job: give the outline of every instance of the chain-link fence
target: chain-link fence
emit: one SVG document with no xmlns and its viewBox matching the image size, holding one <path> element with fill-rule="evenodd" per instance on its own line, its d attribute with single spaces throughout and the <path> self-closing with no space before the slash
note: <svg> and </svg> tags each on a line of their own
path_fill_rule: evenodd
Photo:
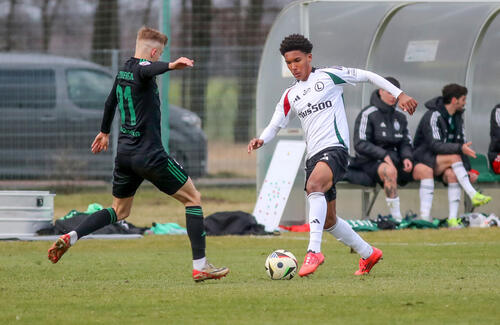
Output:
<svg viewBox="0 0 500 325">
<path fill-rule="evenodd" d="M 170 29 L 169 49 L 171 60 L 184 56 L 195 59 L 194 69 L 171 72 L 169 100 L 170 106 L 170 152 L 184 164 L 193 177 L 242 177 L 253 178 L 255 174 L 255 156 L 246 155 L 246 143 L 255 133 L 255 86 L 260 58 L 265 38 L 277 14 L 290 1 L 268 0 L 184 0 L 180 1 L 152 0 L 143 1 L 123 0 L 2 0 L 0 6 L 0 107 L 2 114 L 0 125 L 0 179 L 68 179 L 73 180 L 110 179 L 115 146 L 105 154 L 94 155 L 90 154 L 90 144 L 99 130 L 105 100 L 119 65 L 134 53 L 136 32 L 142 24 L 161 29 L 168 25 Z M 169 10 L 170 24 L 159 23 L 165 18 L 164 10 Z M 113 135 L 117 135 L 117 124 L 115 120 Z M 200 125 L 203 131 L 194 132 Z"/>
</svg>

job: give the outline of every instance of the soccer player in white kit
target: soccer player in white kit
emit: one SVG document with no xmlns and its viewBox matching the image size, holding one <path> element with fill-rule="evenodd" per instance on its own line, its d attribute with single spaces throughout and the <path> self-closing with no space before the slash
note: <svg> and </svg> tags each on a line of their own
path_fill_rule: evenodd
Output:
<svg viewBox="0 0 500 325">
<path fill-rule="evenodd" d="M 368 81 L 387 91 L 397 98 L 401 108 L 412 115 L 418 103 L 379 75 L 368 71 L 352 68 L 336 67 L 319 69 L 312 67 L 312 43 L 302 35 L 293 34 L 284 38 L 280 46 L 280 51 L 296 81 L 292 86 L 286 89 L 276 107 L 275 112 L 269 124 L 258 138 L 252 139 L 248 145 L 248 152 L 259 148 L 273 139 L 280 129 L 285 128 L 292 117 L 298 117 L 304 130 L 307 149 L 306 164 L 306 183 L 305 187 L 309 208 L 310 239 L 304 262 L 299 271 L 299 276 L 306 276 L 313 273 L 324 261 L 324 256 L 321 252 L 322 233 L 324 229 L 360 255 L 359 268 L 355 273 L 357 275 L 368 274 L 373 266 L 382 258 L 382 251 L 368 244 L 342 219 L 336 215 L 335 201 L 336 197 L 335 183 L 343 178 L 348 164 L 349 132 L 344 106 L 343 86 Z"/>
</svg>

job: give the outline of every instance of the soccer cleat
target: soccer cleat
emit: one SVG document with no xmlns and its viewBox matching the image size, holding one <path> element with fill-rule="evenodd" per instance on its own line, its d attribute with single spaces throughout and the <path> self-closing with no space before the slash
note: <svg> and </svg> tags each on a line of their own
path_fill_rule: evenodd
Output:
<svg viewBox="0 0 500 325">
<path fill-rule="evenodd" d="M 48 256 L 49 260 L 53 263 L 57 263 L 62 256 L 70 247 L 70 238 L 69 234 L 64 234 L 57 239 L 49 249 L 48 252 Z"/>
<path fill-rule="evenodd" d="M 448 228 L 453 229 L 458 229 L 463 228 L 463 226 L 460 219 L 456 218 L 450 218 L 448 219 L 447 220 Z"/>
<path fill-rule="evenodd" d="M 323 264 L 325 258 L 323 254 L 321 252 L 315 253 L 311 251 L 308 251 L 305 257 L 304 262 L 302 266 L 299 271 L 299 276 L 303 277 L 311 274 L 315 272 L 315 271 L 319 266 L 319 265 Z"/>
<path fill-rule="evenodd" d="M 484 195 L 478 192 L 476 192 L 474 196 L 471 199 L 471 201 L 474 207 L 480 206 L 486 204 L 491 201 L 492 198 L 489 196 Z"/>
<path fill-rule="evenodd" d="M 195 282 L 201 282 L 205 280 L 214 279 L 219 279 L 226 276 L 229 272 L 229 268 L 225 267 L 218 268 L 209 263 L 207 263 L 203 269 L 201 270 L 202 271 L 193 269 L 192 275 Z"/>
<path fill-rule="evenodd" d="M 353 274 L 357 275 L 361 275 L 368 274 L 374 265 L 381 259 L 383 254 L 381 250 L 377 248 L 372 246 L 373 251 L 371 255 L 366 259 L 360 258 L 359 265 L 359 270 L 358 270 Z"/>
</svg>

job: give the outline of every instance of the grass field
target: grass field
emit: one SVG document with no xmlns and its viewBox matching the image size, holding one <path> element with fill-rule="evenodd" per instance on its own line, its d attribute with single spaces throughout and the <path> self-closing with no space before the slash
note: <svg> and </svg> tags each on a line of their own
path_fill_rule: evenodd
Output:
<svg viewBox="0 0 500 325">
<path fill-rule="evenodd" d="M 207 237 L 208 255 L 213 264 L 230 266 L 231 274 L 219 281 L 194 283 L 191 278 L 191 255 L 187 236 L 151 236 L 135 240 L 83 240 L 73 247 L 58 264 L 53 265 L 45 258 L 49 242 L 0 242 L 0 324 L 85 324 L 89 323 L 120 324 L 358 324 L 490 324 L 500 323 L 500 228 L 488 229 L 383 231 L 361 235 L 384 251 L 384 259 L 368 276 L 358 277 L 353 275 L 359 258 L 328 234 L 324 235 L 323 251 L 327 260 L 311 278 L 295 278 L 289 281 L 272 281 L 267 278 L 264 268 L 265 257 L 273 250 L 280 248 L 291 250 L 302 262 L 309 237 L 303 233 L 285 233 L 280 236 L 258 237 L 244 236 Z M 173 202 L 147 187 L 138 194 L 131 218 L 137 225 L 146 225 L 153 219 L 183 223 L 183 210 Z M 222 190 L 206 189 L 205 194 L 205 211 L 251 207 L 255 189 L 231 189 L 232 197 L 228 199 Z M 81 210 L 90 201 L 101 199 L 101 204 L 106 205 L 104 192 L 96 192 L 56 196 L 56 207 L 62 210 L 71 207 Z"/>
</svg>

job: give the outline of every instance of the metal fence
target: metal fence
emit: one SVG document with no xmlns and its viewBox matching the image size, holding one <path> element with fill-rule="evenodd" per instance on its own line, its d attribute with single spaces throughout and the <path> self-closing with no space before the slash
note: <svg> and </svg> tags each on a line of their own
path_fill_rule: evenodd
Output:
<svg viewBox="0 0 500 325">
<path fill-rule="evenodd" d="M 253 178 L 255 174 L 255 157 L 246 155 L 246 143 L 255 133 L 255 86 L 260 58 L 265 38 L 277 14 L 288 1 L 255 0 L 211 1 L 189 0 L 178 1 L 156 0 L 139 1 L 125 0 L 1 0 L 0 5 L 0 108 L 2 115 L 0 122 L 0 180 L 13 179 L 59 179 L 78 180 L 99 179 L 110 180 L 115 145 L 109 152 L 95 156 L 90 153 L 90 144 L 99 130 L 104 102 L 119 64 L 134 53 L 136 31 L 144 24 L 159 29 L 169 26 L 169 48 L 171 60 L 184 56 L 195 59 L 194 69 L 170 72 L 169 103 L 173 106 L 170 116 L 171 127 L 170 150 L 177 158 L 185 163 L 188 170 L 194 177 L 242 177 Z M 198 140 L 189 139 L 189 128 L 201 124 L 206 137 L 204 145 L 201 135 Z M 165 9 L 170 15 L 170 24 L 163 24 Z M 197 140 L 202 144 L 196 146 L 191 144 Z M 199 118 L 182 109 L 195 113 Z M 115 121 L 114 138 L 117 130 Z"/>
</svg>

